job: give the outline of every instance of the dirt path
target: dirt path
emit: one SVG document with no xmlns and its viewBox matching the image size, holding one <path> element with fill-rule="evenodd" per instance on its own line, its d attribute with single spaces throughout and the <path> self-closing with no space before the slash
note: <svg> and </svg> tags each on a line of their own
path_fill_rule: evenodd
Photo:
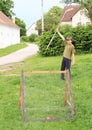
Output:
<svg viewBox="0 0 92 130">
<path fill-rule="evenodd" d="M 33 44 L 27 44 L 29 45 L 25 48 L 21 49 L 6 56 L 0 57 L 0 66 L 13 63 L 22 61 L 27 58 L 31 56 L 36 55 L 39 49 L 37 45 Z"/>
</svg>

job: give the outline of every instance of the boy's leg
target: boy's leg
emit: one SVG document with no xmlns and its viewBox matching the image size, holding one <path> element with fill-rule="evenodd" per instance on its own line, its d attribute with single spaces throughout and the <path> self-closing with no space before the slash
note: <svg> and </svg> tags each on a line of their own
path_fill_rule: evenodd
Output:
<svg viewBox="0 0 92 130">
<path fill-rule="evenodd" d="M 66 66 L 65 59 L 64 57 L 62 60 L 61 67 L 61 71 L 64 71 Z M 65 74 L 61 74 L 61 79 L 65 80 L 64 75 Z"/>
</svg>

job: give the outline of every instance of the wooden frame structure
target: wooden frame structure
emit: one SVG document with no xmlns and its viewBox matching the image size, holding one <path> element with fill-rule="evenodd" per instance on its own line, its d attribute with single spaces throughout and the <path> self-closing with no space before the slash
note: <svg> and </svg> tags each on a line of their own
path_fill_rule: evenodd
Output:
<svg viewBox="0 0 92 130">
<path fill-rule="evenodd" d="M 70 74 L 69 70 L 61 71 L 53 70 L 55 71 L 47 71 L 43 70 L 45 71 L 25 71 L 27 72 L 21 71 L 20 82 L 20 91 L 19 95 L 18 108 L 20 109 L 21 107 L 22 113 L 22 121 L 25 122 L 25 108 L 24 104 L 25 106 L 24 101 L 24 73 L 28 75 L 37 74 L 62 74 L 60 73 L 66 74 L 65 84 L 64 97 L 64 106 L 68 104 L 71 108 L 71 113 L 72 117 L 74 117 L 75 111 L 74 110 L 74 106 L 72 96 L 72 91 L 70 79 Z M 69 101 L 68 98 L 68 92 L 69 94 Z"/>
</svg>

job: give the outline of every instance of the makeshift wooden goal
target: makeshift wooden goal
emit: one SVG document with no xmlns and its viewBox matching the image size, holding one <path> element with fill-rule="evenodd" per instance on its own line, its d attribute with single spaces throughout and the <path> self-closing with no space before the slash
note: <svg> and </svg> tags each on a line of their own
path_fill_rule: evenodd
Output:
<svg viewBox="0 0 92 130">
<path fill-rule="evenodd" d="M 56 70 L 51 71 L 47 71 L 43 70 L 45 71 L 25 71 L 27 72 L 21 71 L 20 80 L 20 91 L 19 95 L 18 108 L 22 110 L 22 121 L 25 122 L 26 121 L 25 116 L 25 105 L 24 101 L 25 99 L 24 92 L 25 94 L 24 89 L 25 85 L 24 84 L 25 78 L 24 80 L 25 73 L 26 75 L 41 74 L 39 75 L 44 74 L 59 74 L 63 73 L 67 76 L 64 77 L 66 77 L 65 80 L 64 95 L 64 106 L 69 105 L 71 110 L 71 116 L 74 117 L 75 111 L 74 110 L 74 106 L 72 96 L 72 90 L 71 86 L 70 75 L 69 70 L 61 71 L 56 71 L 58 70 L 54 71 Z M 50 118 L 43 120 L 45 121 L 53 121 L 53 119 L 48 119 Z"/>
</svg>

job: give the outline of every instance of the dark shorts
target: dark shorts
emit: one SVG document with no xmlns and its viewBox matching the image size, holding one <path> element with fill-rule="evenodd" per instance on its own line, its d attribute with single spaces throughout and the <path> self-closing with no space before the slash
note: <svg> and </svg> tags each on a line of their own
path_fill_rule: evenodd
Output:
<svg viewBox="0 0 92 130">
<path fill-rule="evenodd" d="M 61 66 L 61 70 L 69 69 L 70 71 L 71 61 L 71 60 L 67 58 L 63 57 Z"/>
<path fill-rule="evenodd" d="M 70 73 L 71 60 L 67 58 L 63 57 L 61 65 L 61 71 L 63 71 L 67 69 L 68 69 Z M 61 79 L 64 79 L 64 74 L 61 74 Z"/>
</svg>

